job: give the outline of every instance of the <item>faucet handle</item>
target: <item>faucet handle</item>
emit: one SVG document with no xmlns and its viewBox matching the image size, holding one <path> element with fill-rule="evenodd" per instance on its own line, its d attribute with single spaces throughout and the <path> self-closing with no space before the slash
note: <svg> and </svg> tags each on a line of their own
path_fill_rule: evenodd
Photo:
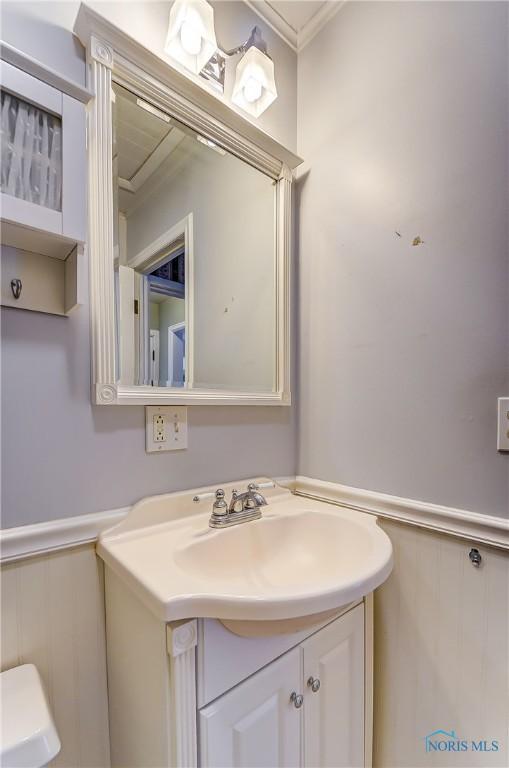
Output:
<svg viewBox="0 0 509 768">
<path fill-rule="evenodd" d="M 276 483 L 273 481 L 266 481 L 268 482 L 258 483 L 252 482 L 248 484 L 248 490 L 251 492 L 257 491 L 257 490 L 265 488 L 272 488 L 276 487 Z"/>
<path fill-rule="evenodd" d="M 225 499 L 225 493 L 223 489 L 220 488 L 215 491 L 215 499 L 212 510 L 212 515 L 215 519 L 224 517 L 228 515 L 228 506 Z"/>
</svg>

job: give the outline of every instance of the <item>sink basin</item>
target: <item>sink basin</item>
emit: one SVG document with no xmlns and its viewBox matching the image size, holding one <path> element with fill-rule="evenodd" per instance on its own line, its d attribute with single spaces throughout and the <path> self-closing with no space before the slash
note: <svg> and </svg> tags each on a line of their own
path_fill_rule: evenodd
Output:
<svg viewBox="0 0 509 768">
<path fill-rule="evenodd" d="M 336 506 L 295 496 L 285 489 L 275 488 L 267 494 L 268 504 L 261 519 L 220 530 L 208 528 L 209 509 L 196 515 L 196 505 L 189 504 L 194 492 L 157 497 L 140 502 L 124 522 L 100 538 L 98 554 L 138 595 L 161 620 L 168 621 L 198 617 L 211 617 L 226 621 L 269 622 L 327 615 L 369 593 L 386 579 L 392 567 L 392 548 L 389 538 L 377 525 L 374 517 Z"/>
<path fill-rule="evenodd" d="M 310 508 L 288 514 L 267 514 L 260 520 L 212 533 L 208 536 L 199 537 L 175 552 L 174 559 L 177 566 L 192 576 L 201 576 L 205 579 L 224 582 L 239 581 L 252 587 L 256 584 L 259 590 L 292 590 L 300 594 L 350 579 L 357 580 L 362 574 L 363 564 L 373 553 L 373 539 L 358 522 L 343 517 L 334 510 L 333 514 Z"/>
</svg>

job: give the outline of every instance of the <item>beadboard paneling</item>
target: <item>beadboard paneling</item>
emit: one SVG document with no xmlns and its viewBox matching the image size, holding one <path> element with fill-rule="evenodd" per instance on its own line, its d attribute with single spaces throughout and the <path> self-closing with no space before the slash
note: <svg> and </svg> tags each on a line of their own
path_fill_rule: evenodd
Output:
<svg viewBox="0 0 509 768">
<path fill-rule="evenodd" d="M 484 561 L 479 569 L 473 567 L 467 556 L 473 543 L 386 520 L 379 522 L 390 537 L 394 546 L 395 567 L 387 582 L 375 594 L 374 768 L 471 766 L 482 768 L 509 765 L 507 718 L 509 695 L 508 687 L 509 557 L 505 551 L 478 545 Z M 424 736 L 438 728 L 455 731 L 459 739 L 499 739 L 500 752 L 426 753 Z"/>
<path fill-rule="evenodd" d="M 104 618 L 104 585 L 102 565 L 95 555 L 94 547 L 88 545 L 5 565 L 1 569 L 2 618 L 1 668 L 6 669 L 30 661 L 37 666 L 43 679 L 62 744 L 61 752 L 51 764 L 57 768 L 106 768 L 110 765 L 108 723 Z"/>
</svg>

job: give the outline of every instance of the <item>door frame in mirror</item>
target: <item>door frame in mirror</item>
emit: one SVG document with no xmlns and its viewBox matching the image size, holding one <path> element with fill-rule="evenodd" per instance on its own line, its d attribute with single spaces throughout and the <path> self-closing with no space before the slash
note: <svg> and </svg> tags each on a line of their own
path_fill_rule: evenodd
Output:
<svg viewBox="0 0 509 768">
<path fill-rule="evenodd" d="M 203 85 L 185 76 L 82 2 L 73 30 L 87 50 L 87 84 L 94 95 L 88 106 L 89 225 L 90 297 L 93 399 L 96 404 L 147 405 L 163 404 L 198 405 L 289 405 L 291 401 L 290 386 L 290 284 L 292 171 L 302 162 L 300 158 L 242 116 Z M 113 266 L 113 199 L 111 87 L 113 79 L 121 85 L 156 104 L 182 122 L 273 179 L 276 185 L 275 290 L 276 344 L 274 390 L 265 392 L 170 388 L 121 384 L 117 380 L 114 271 Z"/>
<path fill-rule="evenodd" d="M 183 237 L 185 253 L 185 311 L 184 326 L 186 330 L 185 380 L 191 387 L 194 379 L 194 251 L 193 228 L 193 213 L 191 212 L 132 258 L 127 260 L 126 266 L 135 269 L 146 269 L 145 265 L 156 255 L 173 242 Z M 140 312 L 147 312 L 147 306 L 140 308 Z M 150 268 L 155 269 L 157 262 L 154 262 Z"/>
</svg>

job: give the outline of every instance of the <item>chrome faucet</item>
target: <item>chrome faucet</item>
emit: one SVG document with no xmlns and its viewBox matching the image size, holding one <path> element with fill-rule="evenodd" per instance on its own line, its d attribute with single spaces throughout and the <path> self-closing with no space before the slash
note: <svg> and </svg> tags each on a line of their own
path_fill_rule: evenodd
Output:
<svg viewBox="0 0 509 768">
<path fill-rule="evenodd" d="M 262 494 L 258 492 L 258 486 L 254 483 L 249 483 L 247 491 L 238 495 L 237 490 L 233 490 L 229 508 L 229 513 L 236 513 L 244 511 L 248 509 L 255 509 L 268 503 Z"/>
<path fill-rule="evenodd" d="M 222 528 L 231 526 L 236 524 L 261 518 L 261 507 L 268 504 L 265 498 L 258 490 L 259 486 L 254 483 L 249 483 L 247 491 L 239 494 L 236 490 L 233 490 L 231 500 L 229 506 L 225 500 L 225 494 L 223 489 L 218 489 L 215 493 L 215 500 L 213 505 L 212 512 L 209 522 L 209 526 L 213 528 Z"/>
</svg>

